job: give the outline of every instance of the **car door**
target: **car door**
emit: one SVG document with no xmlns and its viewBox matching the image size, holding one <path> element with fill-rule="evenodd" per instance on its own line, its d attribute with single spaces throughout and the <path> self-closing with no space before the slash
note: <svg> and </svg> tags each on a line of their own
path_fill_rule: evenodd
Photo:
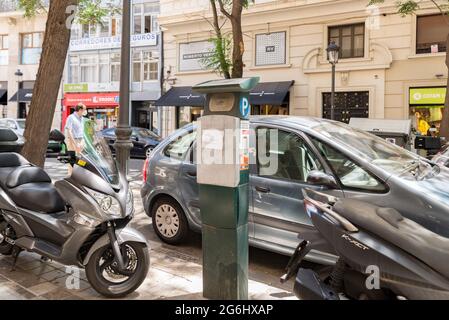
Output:
<svg viewBox="0 0 449 320">
<path fill-rule="evenodd" d="M 302 239 L 310 239 L 316 232 L 310 219 L 304 210 L 302 189 L 306 188 L 323 189 L 318 186 L 311 185 L 306 182 L 308 173 L 313 170 L 327 171 L 320 158 L 316 154 L 315 149 L 311 148 L 302 135 L 292 130 L 261 125 L 255 128 L 257 147 L 256 171 L 251 176 L 251 190 L 253 197 L 253 216 L 255 228 L 255 239 L 263 245 L 281 253 L 290 253 L 298 244 L 298 236 Z M 341 197 L 341 190 L 334 190 L 330 192 Z"/>
<path fill-rule="evenodd" d="M 199 199 L 199 189 L 197 181 L 196 143 L 196 142 L 195 140 L 192 145 L 187 156 L 180 166 L 179 178 L 178 179 L 180 188 L 185 206 L 187 207 L 193 220 L 199 225 L 201 225 L 200 200 Z M 252 195 L 250 191 L 249 198 L 248 230 L 249 239 L 254 237 L 254 226 L 252 218 Z"/>
</svg>

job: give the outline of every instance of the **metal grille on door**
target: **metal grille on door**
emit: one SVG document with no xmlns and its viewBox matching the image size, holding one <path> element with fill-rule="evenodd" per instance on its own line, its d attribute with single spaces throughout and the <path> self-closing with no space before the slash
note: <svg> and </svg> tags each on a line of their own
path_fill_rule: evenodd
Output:
<svg viewBox="0 0 449 320">
<path fill-rule="evenodd" d="M 360 118 L 369 118 L 369 91 L 363 91 L 361 92 L 337 92 L 335 95 L 335 120 L 347 123 L 349 123 L 351 117 Z M 323 93 L 323 118 L 330 119 L 331 117 L 331 93 Z"/>
</svg>

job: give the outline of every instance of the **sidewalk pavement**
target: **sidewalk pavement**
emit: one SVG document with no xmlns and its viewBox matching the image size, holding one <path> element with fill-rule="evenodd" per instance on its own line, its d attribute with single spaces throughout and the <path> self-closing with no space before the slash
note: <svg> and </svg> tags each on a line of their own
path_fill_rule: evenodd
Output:
<svg viewBox="0 0 449 320">
<path fill-rule="evenodd" d="M 46 262 L 41 260 L 39 255 L 23 252 L 19 257 L 15 272 L 11 271 L 12 257 L 0 257 L 0 299 L 67 300 L 85 300 L 104 299 L 91 288 L 86 278 L 84 270 L 68 268 L 58 263 L 50 261 Z M 158 241 L 150 241 L 150 258 L 151 262 L 149 274 L 144 282 L 136 292 L 130 295 L 125 299 L 182 299 L 191 300 L 202 299 L 202 266 L 199 258 L 168 248 Z M 292 281 L 282 287 L 279 283 L 273 283 L 272 279 L 259 275 L 254 279 L 249 279 L 249 298 L 253 300 L 296 299 L 290 290 L 293 286 Z M 130 170 L 131 184 L 135 199 L 136 215 L 133 222 L 134 227 L 140 228 L 145 224 L 145 228 L 151 229 L 151 222 L 144 212 L 139 193 L 141 183 L 139 170 Z M 46 163 L 46 169 L 53 179 L 59 179 L 65 176 L 67 168 L 52 159 Z M 72 288 L 74 283 L 79 283 L 79 288 Z"/>
</svg>

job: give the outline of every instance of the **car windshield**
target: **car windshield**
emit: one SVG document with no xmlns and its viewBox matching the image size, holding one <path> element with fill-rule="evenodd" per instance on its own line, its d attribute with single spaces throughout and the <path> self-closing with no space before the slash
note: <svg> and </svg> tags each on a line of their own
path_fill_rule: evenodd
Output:
<svg viewBox="0 0 449 320">
<path fill-rule="evenodd" d="M 419 165 L 429 165 L 425 160 L 417 155 L 383 139 L 374 135 L 358 129 L 353 128 L 343 123 L 335 123 L 327 122 L 314 127 L 313 130 L 330 139 L 351 152 L 367 160 L 373 164 L 383 169 L 392 174 L 399 175 L 417 168 Z"/>
<path fill-rule="evenodd" d="M 109 147 L 100 133 L 95 130 L 96 122 L 91 120 L 84 120 L 84 125 L 83 148 L 80 155 L 96 167 L 107 180 L 110 184 L 117 185 L 119 182 L 119 173 L 116 164 Z"/>
<path fill-rule="evenodd" d="M 158 140 L 159 138 L 160 137 L 153 132 L 147 129 L 138 129 L 138 131 L 137 131 L 140 136 L 147 138 Z"/>
<path fill-rule="evenodd" d="M 20 129 L 25 129 L 25 127 L 26 121 L 24 120 L 17 120 L 17 123 Z"/>
</svg>

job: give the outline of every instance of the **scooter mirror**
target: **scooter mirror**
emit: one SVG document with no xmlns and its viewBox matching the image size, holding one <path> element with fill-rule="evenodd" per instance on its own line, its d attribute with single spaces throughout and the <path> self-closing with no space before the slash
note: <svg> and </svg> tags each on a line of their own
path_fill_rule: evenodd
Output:
<svg viewBox="0 0 449 320">
<path fill-rule="evenodd" d="M 334 177 L 321 171 L 313 170 L 308 174 L 307 179 L 307 183 L 311 184 L 312 185 L 323 186 L 332 189 L 337 189 L 338 185 Z"/>
</svg>

